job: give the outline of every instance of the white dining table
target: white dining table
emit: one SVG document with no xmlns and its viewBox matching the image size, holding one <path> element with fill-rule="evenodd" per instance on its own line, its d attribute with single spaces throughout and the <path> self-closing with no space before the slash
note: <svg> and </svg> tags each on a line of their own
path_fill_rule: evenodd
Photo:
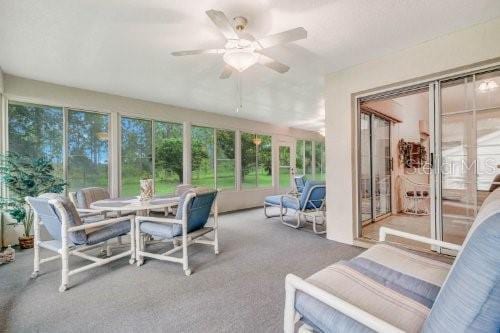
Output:
<svg viewBox="0 0 500 333">
<path fill-rule="evenodd" d="M 137 197 L 129 197 L 105 199 L 93 202 L 90 206 L 91 209 L 102 211 L 113 211 L 119 213 L 119 215 L 131 212 L 135 212 L 135 215 L 147 215 L 149 210 L 164 210 L 170 207 L 174 207 L 178 205 L 180 197 L 178 196 L 163 196 L 161 197 L 154 197 L 149 200 L 141 200 Z M 135 236 L 135 230 L 134 223 L 131 227 L 131 238 Z M 130 261 L 131 265 L 135 260 L 136 256 L 134 252 L 131 257 Z M 119 240 L 119 244 L 126 245 L 126 243 L 122 243 L 120 238 Z M 132 244 L 132 238 L 131 239 Z"/>
<path fill-rule="evenodd" d="M 91 209 L 106 211 L 125 212 L 134 211 L 141 215 L 150 210 L 159 210 L 177 206 L 180 198 L 179 196 L 162 196 L 160 197 L 154 197 L 149 200 L 141 200 L 137 197 L 114 198 L 101 200 L 93 202 L 90 206 Z"/>
</svg>

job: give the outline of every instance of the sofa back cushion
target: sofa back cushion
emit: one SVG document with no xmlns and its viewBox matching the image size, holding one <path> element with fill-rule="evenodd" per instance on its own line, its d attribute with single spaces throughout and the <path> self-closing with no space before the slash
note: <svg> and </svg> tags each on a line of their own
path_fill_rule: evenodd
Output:
<svg viewBox="0 0 500 333">
<path fill-rule="evenodd" d="M 78 208 L 89 209 L 91 204 L 96 201 L 102 200 L 111 198 L 107 189 L 99 187 L 89 187 L 81 189 L 76 192 L 76 205 Z"/>
<path fill-rule="evenodd" d="M 68 228 L 81 225 L 82 222 L 74 205 L 69 199 L 59 194 L 51 193 L 41 194 L 38 198 L 28 198 L 29 203 L 53 239 L 57 240 L 61 240 L 61 226 L 62 220 L 61 213 L 53 205 L 48 202 L 51 200 L 56 200 L 60 202 L 68 217 Z M 85 244 L 87 240 L 87 236 L 84 230 L 69 233 L 68 234 L 70 243 L 76 244 L 78 245 Z"/>
<path fill-rule="evenodd" d="M 299 199 L 301 209 L 312 209 L 319 208 L 325 199 L 326 193 L 326 187 L 324 181 L 315 181 L 307 180 L 303 190 L 300 196 L 300 201 Z"/>
<path fill-rule="evenodd" d="M 463 332 L 467 331 L 496 332 L 500 331 L 500 189 L 492 193 L 483 205 L 464 242 L 463 247 L 456 259 L 424 325 L 424 332 Z"/>
<path fill-rule="evenodd" d="M 204 188 L 194 188 L 187 191 L 181 196 L 178 208 L 177 209 L 176 219 L 183 219 L 183 209 L 186 204 L 187 206 L 187 232 L 191 232 L 203 228 L 207 222 L 213 205 L 218 192 L 216 190 Z M 179 235 L 182 234 L 182 227 L 177 224 L 173 225 L 175 235 Z M 194 193 L 197 195 L 186 203 L 186 198 L 190 193 Z"/>
</svg>

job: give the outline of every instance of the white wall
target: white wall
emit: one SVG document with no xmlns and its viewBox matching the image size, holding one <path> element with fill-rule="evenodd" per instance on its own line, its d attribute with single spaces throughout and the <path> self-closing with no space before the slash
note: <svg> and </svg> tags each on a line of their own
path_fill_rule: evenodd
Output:
<svg viewBox="0 0 500 333">
<path fill-rule="evenodd" d="M 325 90 L 326 107 L 327 195 L 327 238 L 351 244 L 356 231 L 355 226 L 357 219 L 356 164 L 357 152 L 355 113 L 355 95 L 381 88 L 388 88 L 405 85 L 415 81 L 421 81 L 486 64 L 483 62 L 498 62 L 500 58 L 500 18 L 456 32 L 366 63 L 328 75 Z"/>
<path fill-rule="evenodd" d="M 118 169 L 119 159 L 117 154 L 119 137 L 118 132 L 113 127 L 117 128 L 118 114 L 122 116 L 133 116 L 187 124 L 188 129 L 192 125 L 199 125 L 272 135 L 273 139 L 273 155 L 274 157 L 280 144 L 288 144 L 292 146 L 292 160 L 294 156 L 296 139 L 323 141 L 323 137 L 315 132 L 285 127 L 212 113 L 204 112 L 113 95 L 52 84 L 14 76 L 6 74 L 4 78 L 5 98 L 11 100 L 74 108 L 92 111 L 110 112 L 111 116 L 111 131 L 112 143 L 110 148 L 111 174 L 110 184 L 112 194 L 118 194 Z M 278 192 L 278 187 L 268 189 L 228 190 L 222 192 L 219 201 L 219 207 L 221 212 L 261 206 L 264 196 Z M 16 235 L 11 228 L 6 228 L 7 238 L 7 243 L 15 243 Z M 275 172 L 276 178 L 279 173 Z M 244 112 L 252 112 L 248 110 Z"/>
<path fill-rule="evenodd" d="M 4 77 L 3 72 L 1 66 L 0 69 L 0 94 L 2 94 L 4 90 Z"/>
</svg>

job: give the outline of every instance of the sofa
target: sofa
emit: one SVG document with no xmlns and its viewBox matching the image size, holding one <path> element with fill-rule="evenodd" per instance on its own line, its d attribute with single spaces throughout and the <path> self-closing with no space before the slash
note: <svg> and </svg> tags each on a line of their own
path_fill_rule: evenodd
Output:
<svg viewBox="0 0 500 333">
<path fill-rule="evenodd" d="M 380 242 L 351 260 L 338 262 L 304 279 L 291 274 L 286 277 L 286 294 L 284 322 L 284 331 L 290 333 L 297 329 L 301 332 L 500 332 L 500 188 L 493 191 L 483 204 L 462 246 L 382 227 L 380 231 Z M 385 242 L 387 235 L 415 240 L 426 244 L 456 252 L 456 257 L 452 263 L 445 262 L 442 255 L 411 251 Z"/>
</svg>

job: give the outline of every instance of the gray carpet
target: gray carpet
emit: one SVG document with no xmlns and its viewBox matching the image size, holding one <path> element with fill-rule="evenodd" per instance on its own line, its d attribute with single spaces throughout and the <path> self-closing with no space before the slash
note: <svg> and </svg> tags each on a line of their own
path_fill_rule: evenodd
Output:
<svg viewBox="0 0 500 333">
<path fill-rule="evenodd" d="M 58 261 L 42 265 L 41 274 L 35 281 L 28 278 L 32 270 L 32 250 L 18 251 L 16 263 L 0 266 L 0 331 L 17 332 L 104 332 L 278 332 L 282 332 L 284 297 L 284 279 L 287 273 L 295 273 L 303 278 L 336 261 L 351 258 L 360 253 L 362 249 L 329 241 L 306 230 L 295 230 L 282 225 L 278 219 L 264 219 L 262 208 L 223 215 L 220 219 L 220 254 L 215 256 L 211 248 L 195 245 L 190 248 L 190 263 L 193 273 L 190 277 L 184 276 L 181 265 L 149 259 L 141 268 L 128 264 L 128 258 L 70 277 L 70 289 L 64 293 L 59 293 L 60 274 Z M 72 256 L 71 267 L 75 267 L 84 262 Z"/>
</svg>

